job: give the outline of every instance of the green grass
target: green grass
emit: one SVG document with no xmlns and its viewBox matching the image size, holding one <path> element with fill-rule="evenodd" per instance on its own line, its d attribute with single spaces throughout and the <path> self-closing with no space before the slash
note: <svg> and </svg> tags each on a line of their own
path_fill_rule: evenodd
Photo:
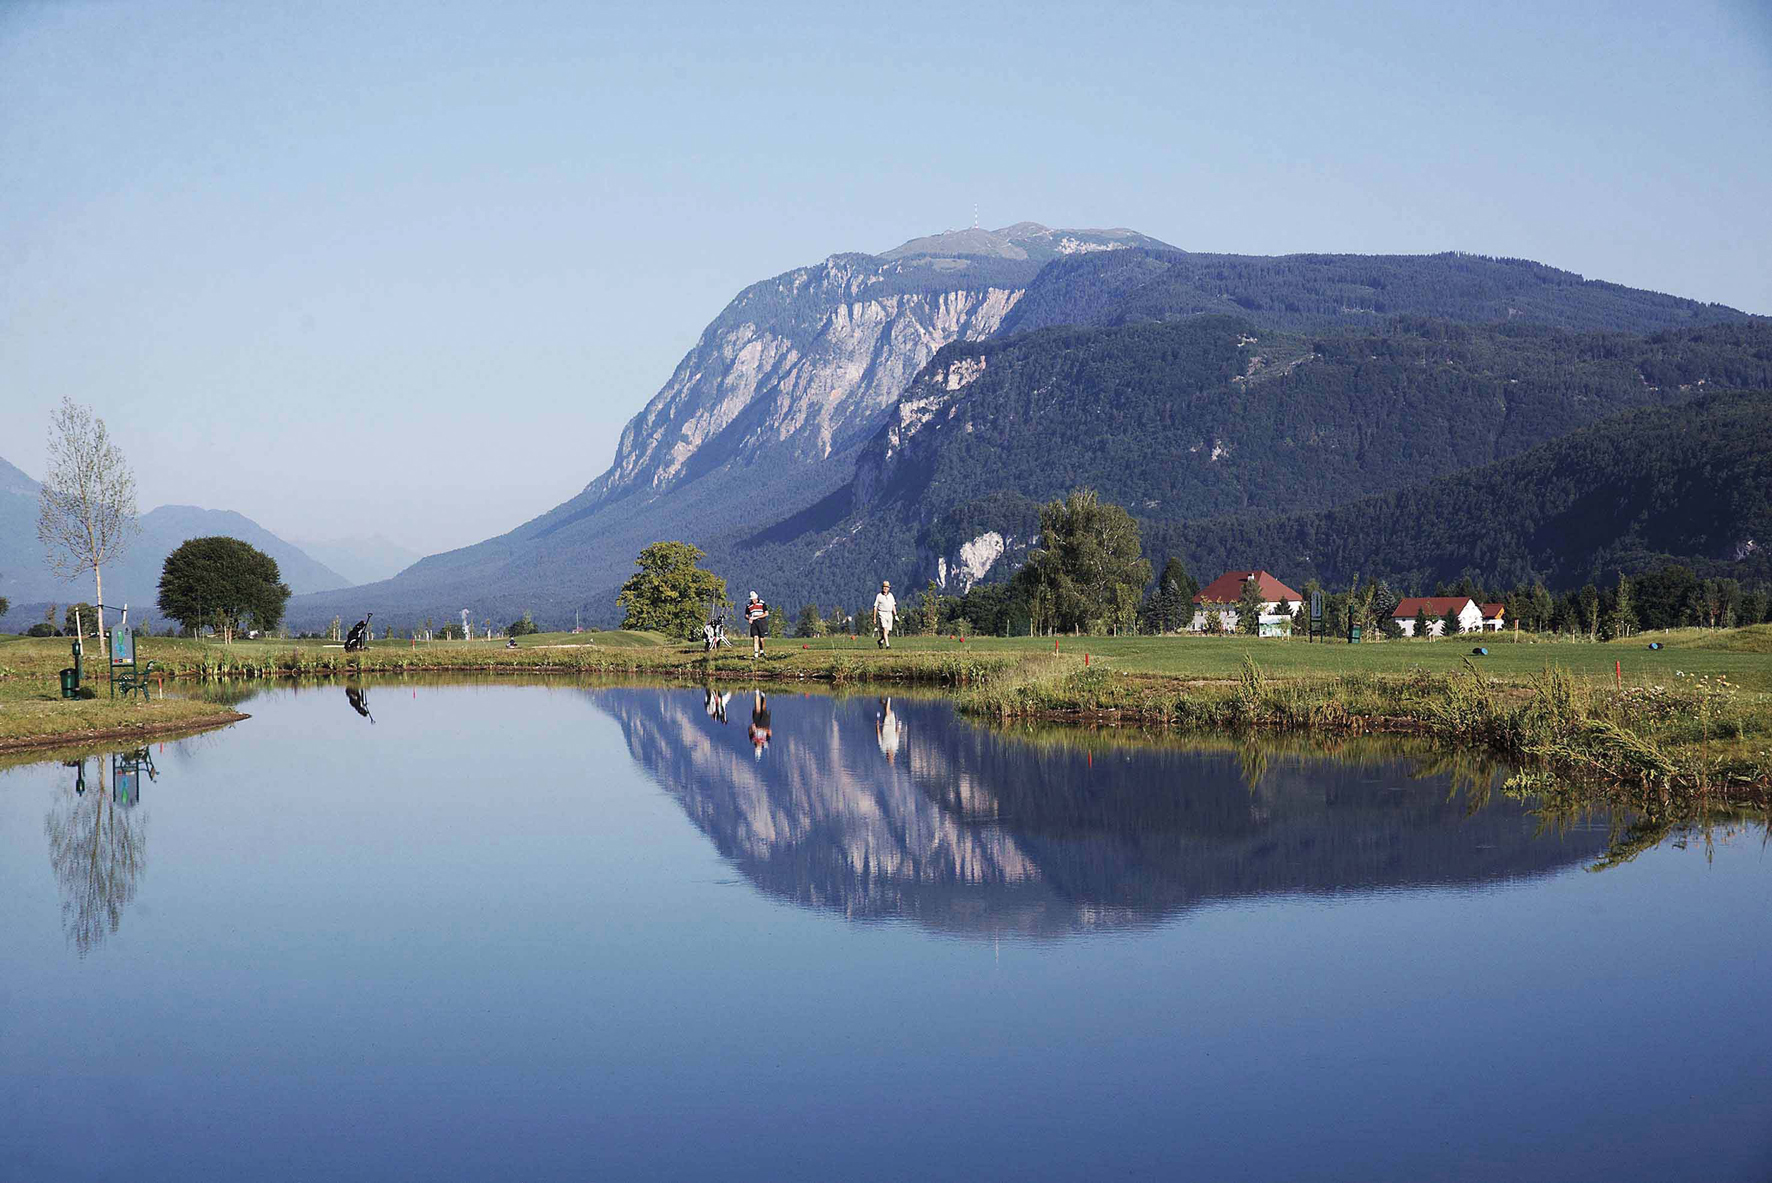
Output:
<svg viewBox="0 0 1772 1183">
<path fill-rule="evenodd" d="M 1726 630 L 1712 630 L 1690 629 L 1677 630 L 1665 639 L 1663 643 L 1686 650 L 1700 650 L 1744 654 L 1772 655 L 1772 624 L 1761 624 L 1743 628 Z"/>
<path fill-rule="evenodd" d="M 1400 674 L 1416 669 L 1442 673 L 1459 669 L 1474 646 L 1487 646 L 1491 654 L 1474 660 L 1488 676 L 1522 685 L 1549 663 L 1586 677 L 1611 679 L 1617 661 L 1626 683 L 1668 683 L 1677 673 L 1723 675 L 1747 690 L 1772 692 L 1772 624 L 1733 630 L 1683 630 L 1603 644 L 1559 640 L 1513 642 L 1512 633 L 1445 640 L 1310 644 L 1302 640 L 1231 637 L 1060 637 L 1061 656 L 1089 660 L 1131 674 L 1202 680 L 1234 678 L 1246 651 L 1273 677 L 1332 677 L 1350 674 Z M 667 665 L 700 664 L 700 647 L 651 632 L 547 633 L 521 638 L 515 651 L 503 641 L 448 642 L 375 641 L 363 660 L 373 668 L 482 668 L 507 662 L 525 667 L 609 653 Z M 943 637 L 899 637 L 889 653 L 881 653 L 869 638 L 772 638 L 767 645 L 771 660 L 811 669 L 837 660 L 886 663 L 937 656 L 1022 660 L 1049 656 L 1054 649 L 1051 638 L 970 638 L 962 643 Z M 240 640 L 229 646 L 191 640 L 147 638 L 140 643 L 140 655 L 183 673 L 220 663 L 257 668 L 299 653 L 305 665 L 355 662 L 336 642 Z M 50 677 L 70 660 L 67 638 L 16 638 L 0 642 L 0 671 Z M 722 664 L 736 655 L 748 663 L 749 639 L 735 636 L 733 650 L 722 652 Z M 1651 638 L 1665 644 L 1659 652 L 1646 648 Z"/>
<path fill-rule="evenodd" d="M 99 697 L 81 700 L 61 700 L 58 683 L 48 684 L 39 679 L 0 678 L 0 750 L 23 747 L 154 734 L 169 730 L 194 729 L 238 719 L 238 713 L 218 704 L 179 697 L 157 698 L 145 702 L 138 696 L 125 700 L 106 697 L 102 681 L 97 686 Z"/>
<path fill-rule="evenodd" d="M 726 650 L 710 660 L 697 644 L 680 643 L 656 634 L 609 632 L 590 634 L 556 634 L 523 638 L 515 649 L 503 642 L 433 642 L 378 641 L 364 654 L 346 654 L 339 644 L 310 641 L 237 641 L 231 645 L 176 639 L 150 639 L 140 642 L 138 657 L 153 660 L 172 677 L 214 678 L 327 675 L 349 673 L 467 672 L 472 673 L 646 674 L 683 678 L 723 677 L 814 678 L 835 681 L 875 680 L 965 684 L 1017 663 L 1009 653 L 983 657 L 958 644 L 889 653 L 814 651 L 773 644 L 766 661 L 752 661 L 748 644 Z M 70 662 L 68 639 L 30 640 L 0 651 L 0 675 L 40 680 L 53 688 L 56 670 Z"/>
<path fill-rule="evenodd" d="M 1232 637 L 1059 637 L 1060 653 L 1129 673 L 1195 680 L 1235 678 L 1245 652 L 1254 657 L 1270 677 L 1324 678 L 1356 674 L 1403 674 L 1415 669 L 1441 674 L 1461 669 L 1466 657 L 1480 666 L 1486 676 L 1523 686 L 1548 664 L 1564 668 L 1579 676 L 1612 681 L 1617 662 L 1625 684 L 1669 684 L 1677 673 L 1723 675 L 1748 690 L 1772 693 L 1772 624 L 1737 630 L 1687 630 L 1603 644 L 1564 640 L 1512 641 L 1512 634 L 1471 635 L 1448 640 L 1309 643 L 1303 640 Z M 947 638 L 905 637 L 894 641 L 894 652 L 954 651 L 963 648 L 976 654 L 1051 655 L 1052 638 L 975 638 L 962 645 Z M 847 637 L 771 642 L 775 645 L 810 646 L 813 653 L 828 650 L 875 651 L 871 641 L 851 642 Z M 1488 647 L 1488 657 L 1471 657 L 1474 647 Z M 1650 639 L 1665 645 L 1659 652 L 1647 649 Z"/>
<path fill-rule="evenodd" d="M 666 648 L 678 646 L 678 642 L 655 632 L 617 630 L 575 633 L 569 631 L 533 634 L 519 639 L 519 647 L 527 648 L 542 646 L 585 646 L 611 648 Z M 385 641 L 377 644 L 393 645 L 401 643 L 396 641 Z M 494 645 L 504 645 L 505 641 L 495 641 Z"/>
</svg>

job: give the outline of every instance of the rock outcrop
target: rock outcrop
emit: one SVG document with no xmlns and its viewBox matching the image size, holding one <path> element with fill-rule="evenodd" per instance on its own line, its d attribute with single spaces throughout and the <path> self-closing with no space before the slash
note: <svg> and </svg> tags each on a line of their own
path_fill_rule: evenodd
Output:
<svg viewBox="0 0 1772 1183">
<path fill-rule="evenodd" d="M 624 429 L 611 468 L 584 490 L 588 499 L 607 500 L 643 490 L 664 491 L 728 462 L 817 464 L 866 437 L 937 350 L 954 341 L 977 341 L 995 334 L 1043 263 L 1063 255 L 1162 244 L 1130 230 L 1053 230 L 1031 222 L 996 230 L 962 230 L 915 239 L 880 255 L 840 254 L 753 285 L 738 296 L 707 329 L 661 390 Z"/>
</svg>

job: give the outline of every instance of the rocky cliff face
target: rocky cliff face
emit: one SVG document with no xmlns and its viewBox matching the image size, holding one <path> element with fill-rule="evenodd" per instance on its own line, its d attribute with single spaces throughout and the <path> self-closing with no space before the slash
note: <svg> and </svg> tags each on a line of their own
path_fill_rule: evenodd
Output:
<svg viewBox="0 0 1772 1183">
<path fill-rule="evenodd" d="M 663 490 L 721 461 L 738 457 L 786 457 L 801 463 L 823 460 L 871 426 L 939 347 L 953 340 L 976 340 L 993 334 L 1021 294 L 1021 288 L 990 284 L 939 291 L 872 293 L 887 265 L 835 257 L 821 264 L 791 272 L 745 293 L 730 311 L 709 327 L 666 385 L 623 431 L 614 464 L 595 486 L 611 495 L 635 488 Z M 817 306 L 807 315 L 768 317 L 770 298 L 808 297 Z"/>
<path fill-rule="evenodd" d="M 612 467 L 585 491 L 597 499 L 668 489 L 728 461 L 817 463 L 866 436 L 935 353 L 949 342 L 984 339 L 996 332 L 1044 261 L 1064 255 L 1159 244 L 1130 230 L 1054 230 L 1029 222 L 995 231 L 972 229 L 915 239 L 881 255 L 841 254 L 756 284 L 742 292 L 708 328 L 662 389 L 624 429 Z"/>
</svg>

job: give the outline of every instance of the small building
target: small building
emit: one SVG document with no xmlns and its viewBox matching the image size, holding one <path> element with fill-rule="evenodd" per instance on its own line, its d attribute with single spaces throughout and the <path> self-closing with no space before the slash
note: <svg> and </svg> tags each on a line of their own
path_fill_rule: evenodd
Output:
<svg viewBox="0 0 1772 1183">
<path fill-rule="evenodd" d="M 1429 621 L 1429 636 L 1442 636 L 1445 630 L 1445 619 L 1449 613 L 1456 614 L 1460 633 L 1480 631 L 1484 626 L 1483 610 L 1474 600 L 1466 596 L 1443 597 L 1411 597 L 1403 599 L 1392 613 L 1392 617 L 1400 626 L 1405 636 L 1414 637 L 1416 618 L 1424 608 Z"/>
<path fill-rule="evenodd" d="M 1486 603 L 1479 606 L 1482 614 L 1482 626 L 1484 630 L 1498 632 L 1502 630 L 1504 626 L 1505 605 L 1501 603 Z"/>
<path fill-rule="evenodd" d="M 1197 610 L 1190 626 L 1195 631 L 1205 631 L 1209 614 L 1213 612 L 1221 613 L 1226 631 L 1235 631 L 1237 627 L 1238 609 L 1244 586 L 1251 578 L 1255 579 L 1262 602 L 1260 625 L 1271 626 L 1272 631 L 1263 631 L 1260 635 L 1282 635 L 1278 616 L 1291 614 L 1302 598 L 1300 593 L 1281 582 L 1265 570 L 1227 571 L 1192 597 Z M 1287 612 L 1283 614 L 1276 610 L 1281 602 L 1287 603 Z"/>
</svg>

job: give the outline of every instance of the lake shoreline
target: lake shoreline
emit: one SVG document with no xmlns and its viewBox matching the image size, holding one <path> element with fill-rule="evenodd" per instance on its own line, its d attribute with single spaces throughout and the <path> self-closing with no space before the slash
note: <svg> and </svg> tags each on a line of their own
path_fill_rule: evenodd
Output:
<svg viewBox="0 0 1772 1183">
<path fill-rule="evenodd" d="M 251 715 L 229 709 L 222 709 L 210 713 L 153 723 L 145 723 L 93 728 L 77 728 L 15 736 L 0 737 L 0 756 L 112 743 L 119 740 L 178 738 L 250 719 Z"/>
<path fill-rule="evenodd" d="M 1754 804 L 1772 798 L 1772 717 L 1765 688 L 1741 691 L 1717 666 L 1761 680 L 1772 678 L 1760 628 L 1740 633 L 1754 644 L 1748 652 L 1691 651 L 1654 658 L 1670 668 L 1655 673 L 1647 656 L 1608 646 L 1548 646 L 1534 654 L 1474 661 L 1446 646 L 1392 642 L 1403 660 L 1392 663 L 1387 647 L 1227 644 L 1189 639 L 1062 638 L 1049 649 L 1005 639 L 909 638 L 905 647 L 882 651 L 864 639 L 779 640 L 761 660 L 741 651 L 712 655 L 661 635 L 614 632 L 547 638 L 510 648 L 476 642 L 376 643 L 361 654 L 314 642 L 248 642 L 227 646 L 176 640 L 154 642 L 156 661 L 169 679 L 204 682 L 285 678 L 425 675 L 656 677 L 691 685 L 730 683 L 926 688 L 952 694 L 961 712 L 982 720 L 1214 730 L 1304 731 L 1328 735 L 1401 734 L 1496 754 L 1520 767 L 1643 793 L 1695 794 Z M 14 642 L 0 648 L 0 684 L 18 678 L 51 685 L 53 650 Z M 1671 665 L 1709 661 L 1715 673 L 1692 677 Z M 1628 682 L 1611 667 L 1628 659 L 1641 671 Z M 1569 669 L 1563 662 L 1591 664 L 1597 656 L 1605 670 Z"/>
</svg>

